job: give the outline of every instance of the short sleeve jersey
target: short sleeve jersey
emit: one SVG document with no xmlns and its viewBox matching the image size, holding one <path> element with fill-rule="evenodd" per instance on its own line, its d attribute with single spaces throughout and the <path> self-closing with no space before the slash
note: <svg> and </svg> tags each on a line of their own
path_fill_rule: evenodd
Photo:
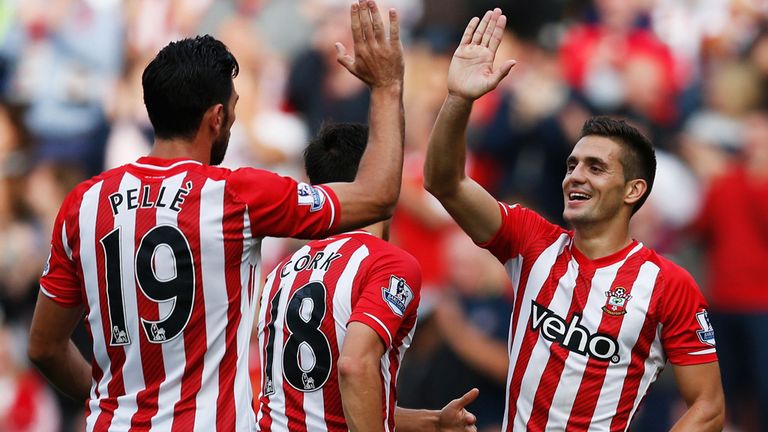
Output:
<svg viewBox="0 0 768 432">
<path fill-rule="evenodd" d="M 513 284 L 514 308 L 511 320 L 509 343 L 510 361 L 507 383 L 508 392 L 504 431 L 523 431 L 532 427 L 543 430 L 626 430 L 641 401 L 668 359 L 676 365 L 691 365 L 717 361 L 714 334 L 707 315 L 707 305 L 698 287 L 686 271 L 636 241 L 612 255 L 591 261 L 573 245 L 573 233 L 548 222 L 536 213 L 526 208 L 499 203 L 503 223 L 493 238 L 481 246 L 492 252 L 505 266 Z"/>
<path fill-rule="evenodd" d="M 416 312 L 420 298 L 421 270 L 415 259 L 404 251 L 364 231 L 358 231 L 311 242 L 280 263 L 268 277 L 262 293 L 258 327 L 259 342 L 262 359 L 262 381 L 258 425 L 260 431 L 347 431 L 339 387 L 337 364 L 349 322 L 362 322 L 378 334 L 387 349 L 381 359 L 380 375 L 383 386 L 383 419 L 387 430 L 394 430 L 395 386 L 400 363 L 415 330 Z"/>
<path fill-rule="evenodd" d="M 169 160 L 145 157 L 134 163 L 110 170 L 77 186 L 64 201 L 54 225 L 51 255 L 40 283 L 42 293 L 65 307 L 84 306 L 85 322 L 93 340 L 93 384 L 87 406 L 86 430 L 215 430 L 226 431 L 256 428 L 247 363 L 249 333 L 255 313 L 254 289 L 258 285 L 261 238 L 269 236 L 322 237 L 335 227 L 340 204 L 330 188 L 305 184 L 261 170 L 248 169 L 231 170 L 207 166 L 191 160 Z"/>
</svg>

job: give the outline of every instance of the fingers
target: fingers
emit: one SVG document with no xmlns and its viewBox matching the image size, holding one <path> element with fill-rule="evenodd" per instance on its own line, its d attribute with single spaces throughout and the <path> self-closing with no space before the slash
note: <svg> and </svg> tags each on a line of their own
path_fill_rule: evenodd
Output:
<svg viewBox="0 0 768 432">
<path fill-rule="evenodd" d="M 375 39 L 372 20 L 371 16 L 371 12 L 369 6 L 369 2 L 366 0 L 359 0 L 359 18 L 362 29 L 362 32 L 365 39 L 370 45 Z"/>
<path fill-rule="evenodd" d="M 474 44 L 478 44 L 482 41 L 482 37 L 487 27 L 491 17 L 493 11 L 487 11 L 480 22 L 473 35 L 472 42 Z"/>
<path fill-rule="evenodd" d="M 480 21 L 479 17 L 473 17 L 469 22 L 465 30 L 460 43 L 461 45 L 465 45 L 470 43 L 473 35 L 477 26 Z"/>
<path fill-rule="evenodd" d="M 354 66 L 354 58 L 347 53 L 346 49 L 342 43 L 336 42 L 335 46 L 337 53 L 337 61 L 350 71 L 352 71 Z"/>
<path fill-rule="evenodd" d="M 368 8 L 370 12 L 371 19 L 375 40 L 379 43 L 383 43 L 385 39 L 385 33 L 383 21 L 377 4 L 373 1 L 368 1 Z"/>
<path fill-rule="evenodd" d="M 493 72 L 493 79 L 496 85 L 505 77 L 508 75 L 512 68 L 516 64 L 516 60 L 508 60 L 501 65 L 498 69 Z"/>
<path fill-rule="evenodd" d="M 477 420 L 476 416 L 468 411 L 464 410 L 464 424 L 467 425 L 475 425 L 477 421 Z"/>
<path fill-rule="evenodd" d="M 391 44 L 400 44 L 400 27 L 399 18 L 395 9 L 389 9 L 389 39 Z"/>
<path fill-rule="evenodd" d="M 501 11 L 499 8 L 495 8 L 492 13 L 491 17 L 485 30 L 482 37 L 481 44 L 483 46 L 488 46 L 491 39 L 491 37 L 494 32 L 496 28 L 498 19 L 501 15 Z"/>
<path fill-rule="evenodd" d="M 496 52 L 502 40 L 506 24 L 507 19 L 505 15 L 500 15 L 493 30 L 490 40 L 488 45 L 492 52 Z"/>
<path fill-rule="evenodd" d="M 353 3 L 350 7 L 351 27 L 353 37 L 353 41 L 355 46 L 360 46 L 364 40 L 362 30 L 361 24 L 360 20 L 359 7 L 357 3 Z"/>
<path fill-rule="evenodd" d="M 471 403 L 477 398 L 479 394 L 479 390 L 477 388 L 473 388 L 467 392 L 460 398 L 458 400 L 460 404 L 460 406 L 465 407 Z"/>
</svg>

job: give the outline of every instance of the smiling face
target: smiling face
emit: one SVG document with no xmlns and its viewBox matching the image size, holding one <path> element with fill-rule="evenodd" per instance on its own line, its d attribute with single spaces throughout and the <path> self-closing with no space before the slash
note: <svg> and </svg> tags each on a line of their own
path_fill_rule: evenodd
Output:
<svg viewBox="0 0 768 432">
<path fill-rule="evenodd" d="M 631 183 L 625 180 L 624 171 L 621 160 L 623 150 L 621 146 L 608 138 L 589 134 L 579 140 L 567 160 L 567 170 L 562 184 L 565 204 L 563 218 L 574 227 L 600 223 L 614 219 L 624 210 L 628 221 L 632 206 L 637 201 L 633 197 Z"/>
</svg>

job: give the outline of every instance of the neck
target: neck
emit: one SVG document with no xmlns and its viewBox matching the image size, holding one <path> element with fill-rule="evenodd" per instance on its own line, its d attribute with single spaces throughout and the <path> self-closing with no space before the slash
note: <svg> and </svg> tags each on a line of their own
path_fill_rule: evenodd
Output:
<svg viewBox="0 0 768 432">
<path fill-rule="evenodd" d="M 578 250 L 590 259 L 596 259 L 610 255 L 621 250 L 632 242 L 629 232 L 629 224 L 618 218 L 614 218 L 612 226 L 606 226 L 606 224 L 590 224 L 586 226 L 574 225 L 574 244 Z"/>
<path fill-rule="evenodd" d="M 365 227 L 360 229 L 369 233 L 374 236 L 382 239 L 388 242 L 389 238 L 389 226 L 388 221 L 383 221 Z"/>
<path fill-rule="evenodd" d="M 210 164 L 210 146 L 206 147 L 197 143 L 193 140 L 177 139 L 170 139 L 166 140 L 156 138 L 152 149 L 148 156 L 166 159 L 173 159 L 182 158 L 195 160 L 205 164 Z"/>
</svg>

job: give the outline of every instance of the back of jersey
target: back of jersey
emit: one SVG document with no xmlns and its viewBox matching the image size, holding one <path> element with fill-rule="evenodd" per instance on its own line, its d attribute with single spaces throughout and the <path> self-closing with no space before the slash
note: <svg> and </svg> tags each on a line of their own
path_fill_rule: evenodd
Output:
<svg viewBox="0 0 768 432">
<path fill-rule="evenodd" d="M 311 242 L 280 263 L 268 277 L 262 293 L 258 327 L 263 379 L 259 399 L 261 406 L 258 421 L 259 431 L 347 431 L 337 376 L 337 364 L 346 333 L 347 324 L 352 321 L 364 322 L 378 333 L 387 349 L 381 361 L 381 376 L 384 387 L 383 419 L 391 430 L 394 426 L 395 385 L 400 362 L 414 332 L 421 280 L 420 268 L 413 258 L 401 250 L 363 231 L 359 231 Z"/>
<path fill-rule="evenodd" d="M 41 281 L 42 290 L 61 304 L 85 304 L 87 325 L 93 340 L 94 384 L 87 407 L 87 430 L 242 430 L 255 427 L 255 414 L 251 407 L 251 388 L 247 371 L 248 329 L 240 328 L 240 321 L 250 322 L 256 310 L 252 301 L 257 256 L 251 256 L 258 239 L 252 239 L 245 205 L 226 198 L 227 179 L 216 177 L 224 171 L 191 161 L 146 160 L 107 172 L 79 186 L 64 205 L 57 222 L 60 238 L 54 238 L 50 269 Z"/>
</svg>

